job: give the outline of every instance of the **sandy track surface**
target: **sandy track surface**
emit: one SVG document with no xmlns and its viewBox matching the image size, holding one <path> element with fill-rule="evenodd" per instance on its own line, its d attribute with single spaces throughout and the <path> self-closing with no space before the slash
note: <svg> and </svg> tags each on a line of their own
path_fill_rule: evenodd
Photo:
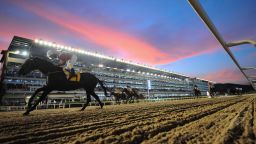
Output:
<svg viewBox="0 0 256 144">
<path fill-rule="evenodd" d="M 0 123 L 0 143 L 90 143 L 143 143 L 147 144 L 156 143 L 254 143 L 256 132 L 256 116 L 255 111 L 256 95 L 248 95 L 237 97 L 227 97 L 208 99 L 200 99 L 173 101 L 126 104 L 122 105 L 106 106 L 102 109 L 98 109 L 98 107 L 90 107 L 81 113 L 78 108 L 66 109 L 44 110 L 35 110 L 28 116 L 22 116 L 22 112 L 1 112 Z"/>
</svg>

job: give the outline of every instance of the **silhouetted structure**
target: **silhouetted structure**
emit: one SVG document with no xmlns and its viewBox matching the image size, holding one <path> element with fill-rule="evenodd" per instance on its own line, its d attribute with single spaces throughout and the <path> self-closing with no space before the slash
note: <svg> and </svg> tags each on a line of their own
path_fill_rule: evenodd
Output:
<svg viewBox="0 0 256 144">
<path fill-rule="evenodd" d="M 215 86 L 215 91 L 219 93 L 220 94 L 224 95 L 225 94 L 233 94 L 236 92 L 234 92 L 236 88 L 242 88 L 242 93 L 249 93 L 254 91 L 253 87 L 251 85 L 247 85 L 233 84 L 228 83 L 226 84 L 217 84 L 213 85 Z"/>
</svg>

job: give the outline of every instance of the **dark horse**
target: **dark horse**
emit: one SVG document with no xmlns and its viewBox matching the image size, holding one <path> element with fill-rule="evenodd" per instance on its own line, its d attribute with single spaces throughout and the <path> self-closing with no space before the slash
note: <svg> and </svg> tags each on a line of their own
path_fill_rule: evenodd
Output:
<svg viewBox="0 0 256 144">
<path fill-rule="evenodd" d="M 117 104 L 121 104 L 121 100 L 125 101 L 126 104 L 127 102 L 127 95 L 126 94 L 122 92 L 122 89 L 114 88 L 111 90 L 110 96 L 114 96 L 115 100 Z"/>
<path fill-rule="evenodd" d="M 134 100 L 134 95 L 135 95 L 132 89 L 130 88 L 123 88 L 122 93 L 122 94 L 126 95 L 126 100 L 130 102 L 133 102 Z"/>
<path fill-rule="evenodd" d="M 129 102 L 134 102 L 134 100 L 143 99 L 144 99 L 144 95 L 143 94 L 139 94 L 138 89 L 134 88 L 124 88 L 122 92 L 123 93 L 127 95 L 127 100 L 129 100 Z"/>
<path fill-rule="evenodd" d="M 209 91 L 210 96 L 213 97 L 216 95 L 216 90 L 214 86 L 210 86 Z"/>
<path fill-rule="evenodd" d="M 31 111 L 33 111 L 40 102 L 45 99 L 50 92 L 54 90 L 63 91 L 76 90 L 74 89 L 84 88 L 86 92 L 87 98 L 86 104 L 82 107 L 81 111 L 85 109 L 88 105 L 91 100 L 91 96 L 93 96 L 98 102 L 102 109 L 103 105 L 98 96 L 94 91 L 95 88 L 98 83 L 100 84 L 104 91 L 105 96 L 107 96 L 107 92 L 105 87 L 102 81 L 101 81 L 92 74 L 88 73 L 81 73 L 81 77 L 80 82 L 76 82 L 68 81 L 63 71 L 63 68 L 56 66 L 50 62 L 37 57 L 33 58 L 34 57 L 27 59 L 21 67 L 19 71 L 20 76 L 21 75 L 25 75 L 29 73 L 34 70 L 38 70 L 47 76 L 47 80 L 46 85 L 36 90 L 33 94 L 29 100 L 28 105 L 28 107 L 24 115 L 28 115 Z M 33 105 L 31 104 L 35 96 L 42 91 L 43 91 L 42 95 L 40 97 Z"/>
<path fill-rule="evenodd" d="M 198 98 L 200 95 L 201 97 L 201 91 L 196 87 L 195 86 L 193 90 L 194 96 Z"/>
<path fill-rule="evenodd" d="M 134 92 L 134 97 L 136 100 L 140 99 L 144 99 L 145 97 L 143 94 L 139 93 L 139 89 L 135 88 L 132 88 L 133 94 Z"/>
</svg>

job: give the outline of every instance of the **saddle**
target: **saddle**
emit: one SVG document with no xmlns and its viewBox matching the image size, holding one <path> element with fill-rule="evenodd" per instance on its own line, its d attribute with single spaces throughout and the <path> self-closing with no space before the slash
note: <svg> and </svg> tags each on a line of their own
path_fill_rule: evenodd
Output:
<svg viewBox="0 0 256 144">
<path fill-rule="evenodd" d="M 73 76 L 70 78 L 71 73 L 67 70 L 65 68 L 63 68 L 63 71 L 66 76 L 67 80 L 69 80 L 69 81 L 73 81 L 73 82 L 80 82 L 81 75 L 80 72 L 76 72 L 75 76 Z M 69 78 L 70 78 L 70 79 Z"/>
</svg>

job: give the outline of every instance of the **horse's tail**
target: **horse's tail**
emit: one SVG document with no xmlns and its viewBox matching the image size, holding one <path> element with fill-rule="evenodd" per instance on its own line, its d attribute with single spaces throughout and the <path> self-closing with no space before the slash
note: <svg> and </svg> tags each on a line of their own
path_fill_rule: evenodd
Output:
<svg viewBox="0 0 256 144">
<path fill-rule="evenodd" d="M 107 89 L 104 85 L 104 82 L 100 80 L 97 78 L 98 81 L 102 88 L 103 88 L 105 96 L 107 97 L 111 97 L 107 95 Z"/>
</svg>

